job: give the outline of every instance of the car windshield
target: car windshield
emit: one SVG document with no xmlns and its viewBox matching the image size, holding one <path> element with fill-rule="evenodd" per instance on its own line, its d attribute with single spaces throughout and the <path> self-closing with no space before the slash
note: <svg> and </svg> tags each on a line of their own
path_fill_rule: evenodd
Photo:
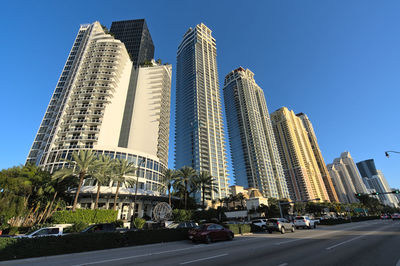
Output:
<svg viewBox="0 0 400 266">
<path fill-rule="evenodd" d="M 276 223 L 277 221 L 277 219 L 268 219 L 268 222 L 272 222 Z"/>
<path fill-rule="evenodd" d="M 302 217 L 299 216 L 299 217 L 294 218 L 297 220 L 302 220 L 306 218 Z"/>
</svg>

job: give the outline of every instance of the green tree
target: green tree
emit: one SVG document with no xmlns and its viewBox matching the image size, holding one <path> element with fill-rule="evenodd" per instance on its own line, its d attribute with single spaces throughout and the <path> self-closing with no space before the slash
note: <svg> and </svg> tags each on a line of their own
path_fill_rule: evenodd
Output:
<svg viewBox="0 0 400 266">
<path fill-rule="evenodd" d="M 97 188 L 95 204 L 94 209 L 98 209 L 98 204 L 101 186 L 105 186 L 108 185 L 111 179 L 111 176 L 113 176 L 113 169 L 114 171 L 113 165 L 114 161 L 110 158 L 112 157 L 103 154 L 103 155 L 99 156 L 95 170 L 92 175 L 92 176 L 97 182 Z"/>
<path fill-rule="evenodd" d="M 201 191 L 202 195 L 202 202 L 203 210 L 205 207 L 205 199 L 206 195 L 211 195 L 213 191 L 214 192 L 218 193 L 218 189 L 216 187 L 215 178 L 209 174 L 210 173 L 206 171 L 202 171 L 195 176 L 194 177 L 192 183 L 194 184 L 198 191 Z"/>
<path fill-rule="evenodd" d="M 173 186 L 173 185 L 177 178 L 177 172 L 171 169 L 166 169 L 164 173 L 164 178 L 163 182 L 167 189 L 168 196 L 169 200 L 169 204 L 171 207 L 171 189 Z"/>
<path fill-rule="evenodd" d="M 81 150 L 78 152 L 74 151 L 72 154 L 72 160 L 66 160 L 69 164 L 69 168 L 63 168 L 54 173 L 53 176 L 54 179 L 63 179 L 72 176 L 76 177 L 79 181 L 74 200 L 72 211 L 75 211 L 79 195 L 84 179 L 89 176 L 94 172 L 96 166 L 97 156 L 93 151 L 89 150 Z"/>
<path fill-rule="evenodd" d="M 187 208 L 187 201 L 189 189 L 189 187 L 191 183 L 193 178 L 196 174 L 196 172 L 193 168 L 186 166 L 185 166 L 178 170 L 177 174 L 178 180 L 177 178 L 177 182 L 184 190 L 184 195 L 185 211 Z"/>
<path fill-rule="evenodd" d="M 115 163 L 114 163 L 112 179 L 117 182 L 117 186 L 115 195 L 114 200 L 114 204 L 113 209 L 116 210 L 119 191 L 120 186 L 126 182 L 127 180 L 127 176 L 132 176 L 136 173 L 136 169 L 135 165 L 131 162 L 130 162 L 125 159 L 115 159 Z M 130 179 L 131 181 L 134 179 Z"/>
<path fill-rule="evenodd" d="M 240 202 L 242 210 L 243 208 L 244 210 L 244 204 L 243 204 L 245 199 L 246 199 L 243 193 L 239 193 L 237 194 L 237 198 Z"/>
</svg>

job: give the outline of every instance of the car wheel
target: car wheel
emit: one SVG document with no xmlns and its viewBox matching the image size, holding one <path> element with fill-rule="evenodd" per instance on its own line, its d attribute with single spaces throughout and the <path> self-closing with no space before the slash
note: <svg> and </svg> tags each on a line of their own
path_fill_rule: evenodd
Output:
<svg viewBox="0 0 400 266">
<path fill-rule="evenodd" d="M 228 233 L 230 234 L 228 234 L 228 239 L 229 241 L 233 240 L 233 234 Z"/>
<path fill-rule="evenodd" d="M 281 229 L 281 234 L 285 234 L 285 228 L 283 226 Z"/>
<path fill-rule="evenodd" d="M 192 239 L 192 243 L 196 243 L 198 242 L 194 239 Z"/>
<path fill-rule="evenodd" d="M 207 235 L 205 239 L 206 244 L 210 244 L 211 243 L 211 239 L 209 235 Z"/>
<path fill-rule="evenodd" d="M 299 229 L 298 225 L 297 227 L 296 225 L 296 229 Z"/>
<path fill-rule="evenodd" d="M 295 227 L 294 226 L 291 228 L 291 232 L 294 233 L 295 231 Z"/>
<path fill-rule="evenodd" d="M 317 226 L 315 223 L 313 227 L 315 229 Z"/>
<path fill-rule="evenodd" d="M 268 233 L 271 234 L 272 234 L 272 230 L 268 230 Z"/>
</svg>

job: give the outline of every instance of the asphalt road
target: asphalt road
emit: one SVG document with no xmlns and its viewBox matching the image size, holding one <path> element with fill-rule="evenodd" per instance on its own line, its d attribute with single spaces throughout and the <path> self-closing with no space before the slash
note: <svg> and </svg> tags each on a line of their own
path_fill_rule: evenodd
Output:
<svg viewBox="0 0 400 266">
<path fill-rule="evenodd" d="M 352 265 L 366 266 L 371 265 L 383 266 L 387 265 L 400 266 L 400 222 L 391 220 L 385 221 L 376 220 L 372 221 L 331 226 L 321 226 L 317 229 L 307 230 L 298 230 L 294 233 L 278 234 L 261 233 L 244 236 L 236 236 L 233 241 L 218 242 L 210 244 L 193 244 L 189 241 L 183 241 L 89 252 L 2 262 L 0 265 L 110 265 L 242 265 L 271 265 L 275 266 L 298 265 Z"/>
</svg>

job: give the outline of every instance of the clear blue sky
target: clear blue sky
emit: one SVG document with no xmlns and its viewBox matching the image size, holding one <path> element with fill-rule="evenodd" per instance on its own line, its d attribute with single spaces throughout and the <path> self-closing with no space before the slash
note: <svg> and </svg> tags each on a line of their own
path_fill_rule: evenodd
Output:
<svg viewBox="0 0 400 266">
<path fill-rule="evenodd" d="M 400 150 L 399 100 L 400 96 L 400 2 L 396 1 L 235 1 L 133 1 L 35 1 L 15 2 L 7 1 L 2 4 L 0 19 L 3 30 L 1 31 L 0 68 L 1 92 L 0 169 L 24 163 L 80 24 L 98 21 L 109 27 L 114 20 L 146 18 L 156 49 L 156 57 L 173 64 L 174 73 L 172 107 L 174 103 L 176 51 L 181 38 L 188 28 L 202 22 L 211 28 L 217 41 L 218 65 L 221 86 L 226 73 L 240 66 L 251 69 L 255 74 L 256 81 L 264 89 L 270 113 L 283 106 L 308 115 L 314 126 L 325 161 L 329 163 L 343 151 L 348 150 L 356 162 L 371 158 L 375 159 L 377 167 L 383 171 L 391 186 L 400 188 L 400 154 L 387 159 L 384 155 L 384 150 Z M 173 135 L 174 119 L 171 123 L 170 156 L 170 167 L 173 167 Z"/>
</svg>

